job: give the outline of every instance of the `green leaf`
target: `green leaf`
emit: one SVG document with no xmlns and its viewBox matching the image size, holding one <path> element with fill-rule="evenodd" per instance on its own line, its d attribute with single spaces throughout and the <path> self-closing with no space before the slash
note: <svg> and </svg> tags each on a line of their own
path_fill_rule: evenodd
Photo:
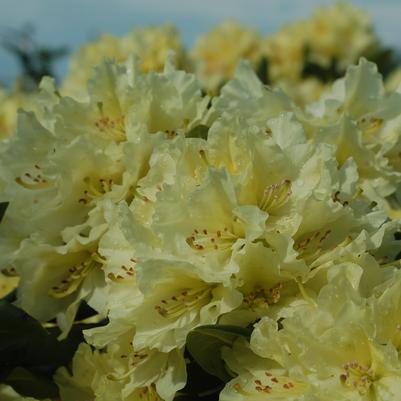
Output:
<svg viewBox="0 0 401 401">
<path fill-rule="evenodd" d="M 395 53 L 393 49 L 389 48 L 384 48 L 379 51 L 374 55 L 368 58 L 369 60 L 375 63 L 380 73 L 386 78 L 394 69 L 398 67 L 398 64 L 395 59 Z"/>
<path fill-rule="evenodd" d="M 199 138 L 207 140 L 209 127 L 201 124 L 193 128 L 187 133 L 186 137 L 189 138 Z"/>
<path fill-rule="evenodd" d="M 340 70 L 338 65 L 338 61 L 334 56 L 331 60 L 329 65 L 325 66 L 319 64 L 314 61 L 312 57 L 312 50 L 309 44 L 304 45 L 303 60 L 303 64 L 304 62 L 302 73 L 303 78 L 313 77 L 318 79 L 324 83 L 331 82 L 339 78 L 344 75 L 345 71 Z"/>
<path fill-rule="evenodd" d="M 17 367 L 11 371 L 5 380 L 5 383 L 11 386 L 17 392 L 23 396 L 27 396 L 32 397 L 39 399 L 50 398 L 54 398 L 58 396 L 58 389 L 56 385 L 50 380 L 45 377 L 40 376 L 32 373 L 26 369 L 21 367 Z"/>
<path fill-rule="evenodd" d="M 8 203 L 6 202 L 0 202 L 0 222 L 1 222 L 3 218 L 5 213 L 8 206 Z"/>
<path fill-rule="evenodd" d="M 187 338 L 187 349 L 196 362 L 204 370 L 208 373 L 217 377 L 225 382 L 229 381 L 232 377 L 226 371 L 224 362 L 221 357 L 221 348 L 224 346 L 232 347 L 235 340 L 239 337 L 243 337 L 249 339 L 251 332 L 249 329 L 236 326 L 222 325 L 209 325 L 205 326 L 201 326 L 191 331 Z"/>
<path fill-rule="evenodd" d="M 194 401 L 193 397 L 189 394 L 179 394 L 175 396 L 174 401 Z"/>
<path fill-rule="evenodd" d="M 82 330 L 99 325 L 89 324 L 74 324 L 67 338 L 62 341 L 57 340 L 61 331 L 56 327 L 44 329 L 42 324 L 11 303 L 6 299 L 1 299 L 0 304 L 0 382 L 4 382 L 10 385 L 19 393 L 36 398 L 52 398 L 57 396 L 57 388 L 51 381 L 53 374 L 58 367 L 67 365 L 71 360 L 79 344 L 84 341 Z M 82 316 L 90 315 L 93 311 L 88 307 L 84 307 L 79 311 Z"/>
<path fill-rule="evenodd" d="M 341 77 L 345 72 L 338 69 L 337 60 L 333 57 L 329 66 L 325 67 L 313 62 L 309 61 L 305 61 L 302 73 L 303 78 L 313 77 L 318 79 L 322 82 L 326 83 L 331 82 Z"/>
<path fill-rule="evenodd" d="M 20 309 L 4 299 L 0 300 L 0 351 L 10 347 L 13 347 L 17 345 L 26 344 L 48 335 L 47 333 L 39 323 Z"/>
<path fill-rule="evenodd" d="M 21 310 L 3 299 L 0 304 L 0 380 L 8 375 L 11 370 L 17 367 L 23 367 L 28 369 L 35 374 L 39 374 L 51 377 L 55 370 L 60 366 L 68 364 L 72 358 L 78 346 L 83 340 L 82 330 L 93 327 L 93 325 L 86 325 L 79 324 L 74 325 L 66 339 L 62 341 L 57 340 L 60 333 L 59 328 L 44 329 L 41 324 Z"/>
<path fill-rule="evenodd" d="M 267 57 L 263 56 L 260 60 L 257 67 L 256 72 L 257 75 L 260 80 L 264 85 L 268 85 L 270 83 L 269 70 L 269 62 Z"/>
<path fill-rule="evenodd" d="M 224 388 L 225 383 L 215 376 L 209 374 L 199 366 L 189 353 L 186 349 L 184 355 L 187 362 L 187 381 L 185 387 L 176 394 L 174 401 L 218 401 L 220 391 Z"/>
</svg>

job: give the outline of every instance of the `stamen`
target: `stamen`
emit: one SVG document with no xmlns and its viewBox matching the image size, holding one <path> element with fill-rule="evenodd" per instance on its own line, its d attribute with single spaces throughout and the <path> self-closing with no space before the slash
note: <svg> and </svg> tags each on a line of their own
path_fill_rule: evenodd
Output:
<svg viewBox="0 0 401 401">
<path fill-rule="evenodd" d="M 27 189 L 31 189 L 35 190 L 49 188 L 52 184 L 52 183 L 42 176 L 42 175 L 35 171 L 34 173 L 26 173 L 22 176 L 16 178 L 15 181 L 20 185 L 26 188 Z"/>
<path fill-rule="evenodd" d="M 112 190 L 113 184 L 113 179 L 109 178 L 108 179 L 100 178 L 96 180 L 90 177 L 84 177 L 84 181 L 87 186 L 86 190 L 83 192 L 83 196 L 78 200 L 79 203 L 86 204 L 90 203 L 94 199 L 101 197 Z"/>
<path fill-rule="evenodd" d="M 177 132 L 174 130 L 169 130 L 167 129 L 164 131 L 166 134 L 167 139 L 172 139 L 177 136 Z"/>
<path fill-rule="evenodd" d="M 139 391 L 139 397 L 141 400 L 148 401 L 162 401 L 162 400 L 156 391 L 156 388 L 154 384 L 153 384 L 149 387 L 145 387 Z"/>
<path fill-rule="evenodd" d="M 201 158 L 203 162 L 207 165 L 209 165 L 208 159 L 205 151 L 206 150 L 200 149 L 199 152 Z"/>
<path fill-rule="evenodd" d="M 369 118 L 363 117 L 357 123 L 359 128 L 362 130 L 365 135 L 372 135 L 376 133 L 382 125 L 383 121 L 383 119 L 382 118 L 374 117 Z"/>
<path fill-rule="evenodd" d="M 167 299 L 162 299 L 159 304 L 155 306 L 155 309 L 162 317 L 172 319 L 177 319 L 187 312 L 195 309 L 200 310 L 205 305 L 209 303 L 212 297 L 212 292 L 215 287 L 214 285 L 207 285 L 191 289 L 185 289 Z"/>
<path fill-rule="evenodd" d="M 319 258 L 324 252 L 322 247 L 322 243 L 327 239 L 331 232 L 331 230 L 327 230 L 323 232 L 318 231 L 307 237 L 296 241 L 294 245 L 294 249 L 298 252 L 298 258 L 301 258 L 306 261 L 310 263 Z"/>
<path fill-rule="evenodd" d="M 10 268 L 5 268 L 1 270 L 1 272 L 4 276 L 9 277 L 16 277 L 19 275 L 14 267 L 8 267 Z"/>
<path fill-rule="evenodd" d="M 291 187 L 291 180 L 283 180 L 281 183 L 269 185 L 264 191 L 262 198 L 259 204 L 260 209 L 272 214 L 279 208 L 285 204 L 288 200 L 292 192 Z"/>
<path fill-rule="evenodd" d="M 98 109 L 101 116 L 98 120 L 95 121 L 94 125 L 101 133 L 111 137 L 118 142 L 125 140 L 126 136 L 125 123 L 125 116 L 123 115 L 117 117 L 113 119 L 109 117 L 104 114 L 103 103 L 99 101 L 98 105 Z"/>
<path fill-rule="evenodd" d="M 267 309 L 270 305 L 278 303 L 281 295 L 281 291 L 283 287 L 282 283 L 279 283 L 275 286 L 267 289 L 263 288 L 259 288 L 251 292 L 244 296 L 243 303 L 252 309 L 257 308 L 262 308 Z"/>
<path fill-rule="evenodd" d="M 276 399 L 277 396 L 285 398 L 294 396 L 303 394 L 305 386 L 303 383 L 294 381 L 287 377 L 281 376 L 275 376 L 271 373 L 266 371 L 265 376 L 255 380 L 251 383 L 247 383 L 246 386 L 242 386 L 239 382 L 232 387 L 240 394 L 246 397 L 246 399 L 255 399 L 266 400 L 272 398 Z M 270 393 L 270 397 L 266 395 Z"/>
<path fill-rule="evenodd" d="M 134 277 L 136 273 L 135 269 L 136 263 L 137 265 L 136 259 L 132 258 L 130 260 L 133 265 L 132 267 L 128 267 L 124 265 L 120 265 L 120 274 L 116 274 L 112 272 L 108 273 L 107 277 L 111 280 L 117 283 L 125 282 L 128 278 L 128 280 L 132 280 Z"/>
<path fill-rule="evenodd" d="M 206 228 L 202 229 L 195 229 L 190 236 L 186 238 L 187 244 L 197 251 L 224 250 L 230 249 L 237 240 L 239 238 L 229 230 L 228 227 L 224 227 L 222 230 L 218 230 L 213 232 L 209 232 Z"/>
<path fill-rule="evenodd" d="M 344 206 L 348 205 L 348 202 L 346 201 L 342 201 L 339 196 L 341 192 L 340 191 L 336 191 L 332 196 L 333 203 L 334 202 L 335 202 L 339 203 Z"/>
<path fill-rule="evenodd" d="M 112 373 L 108 374 L 107 377 L 109 380 L 116 381 L 120 381 L 125 379 L 131 376 L 133 372 L 137 369 L 137 364 L 147 358 L 148 358 L 148 354 L 142 351 L 143 352 L 133 352 L 135 353 L 128 355 L 130 356 L 125 355 L 121 355 L 121 358 L 127 358 L 129 359 L 129 363 L 132 367 L 122 374 Z"/>
<path fill-rule="evenodd" d="M 92 270 L 99 268 L 104 264 L 104 260 L 102 259 L 102 263 L 99 262 L 100 255 L 93 253 L 85 260 L 80 264 L 70 267 L 67 274 L 64 279 L 61 280 L 59 284 L 54 286 L 49 290 L 48 294 L 55 298 L 63 298 L 75 292 L 80 286 L 84 280 L 89 274 Z"/>
<path fill-rule="evenodd" d="M 343 367 L 345 372 L 340 375 L 340 379 L 345 386 L 355 388 L 362 395 L 367 394 L 371 385 L 375 380 L 375 374 L 371 367 L 361 364 L 357 361 L 352 361 L 347 363 Z"/>
</svg>

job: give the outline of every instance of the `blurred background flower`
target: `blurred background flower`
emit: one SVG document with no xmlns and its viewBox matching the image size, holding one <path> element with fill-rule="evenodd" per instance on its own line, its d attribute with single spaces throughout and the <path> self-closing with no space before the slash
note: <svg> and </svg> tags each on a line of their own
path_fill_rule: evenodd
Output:
<svg viewBox="0 0 401 401">
<path fill-rule="evenodd" d="M 35 28 L 34 35 L 36 42 L 53 51 L 59 51 L 66 46 L 72 54 L 85 42 L 92 41 L 105 32 L 120 36 L 126 34 L 136 26 L 159 25 L 168 22 L 175 24 L 186 47 L 192 47 L 197 36 L 204 34 L 227 19 L 234 19 L 244 25 L 249 25 L 263 34 L 276 32 L 283 24 L 310 17 L 318 6 L 329 5 L 335 2 L 327 0 L 222 0 L 217 2 L 212 0 L 197 1 L 171 0 L 114 0 L 0 0 L 1 11 L 0 18 L 0 34 L 9 36 L 14 30 L 25 29 L 28 23 Z M 400 3 L 398 0 L 351 0 L 351 4 L 362 8 L 368 12 L 382 42 L 388 47 L 398 47 Z M 10 52 L 3 48 L 0 52 L 0 82 L 9 87 L 19 73 L 18 61 Z M 59 78 L 64 76 L 68 68 L 68 57 L 56 59 L 55 70 Z"/>
</svg>

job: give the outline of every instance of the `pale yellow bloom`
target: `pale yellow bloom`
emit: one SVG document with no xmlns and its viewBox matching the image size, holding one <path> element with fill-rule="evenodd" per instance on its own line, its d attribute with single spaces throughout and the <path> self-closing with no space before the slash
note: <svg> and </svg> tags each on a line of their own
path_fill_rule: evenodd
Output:
<svg viewBox="0 0 401 401">
<path fill-rule="evenodd" d="M 357 62 L 360 57 L 374 55 L 378 48 L 378 41 L 370 20 L 367 14 L 348 3 L 339 3 L 332 6 L 319 8 L 311 18 L 301 21 L 286 25 L 275 33 L 266 37 L 263 42 L 262 51 L 268 58 L 270 79 L 274 83 L 281 80 L 288 80 L 297 86 L 297 81 L 302 80 L 303 69 L 307 61 L 318 65 L 324 68 L 329 68 L 334 59 L 339 72 L 343 72 L 349 65 Z"/>
<path fill-rule="evenodd" d="M 385 83 L 385 88 L 387 92 L 393 92 L 399 90 L 399 88 L 401 84 L 401 69 L 399 66 L 398 68 L 391 72 L 391 73 L 386 79 L 384 85 Z"/>
<path fill-rule="evenodd" d="M 197 42 L 192 50 L 191 55 L 196 73 L 205 88 L 214 93 L 223 83 L 232 78 L 238 63 L 241 59 L 248 59 L 255 68 L 260 58 L 260 37 L 258 33 L 252 29 L 242 26 L 238 23 L 233 21 L 227 21 L 213 29 L 205 35 L 198 38 Z"/>
<path fill-rule="evenodd" d="M 80 345 L 70 367 L 60 368 L 55 377 L 62 401 L 172 401 L 187 384 L 185 350 L 191 331 L 205 325 L 234 325 L 253 329 L 250 339 L 227 340 L 214 358 L 223 358 L 230 379 L 221 392 L 220 401 L 393 401 L 401 389 L 400 282 L 399 237 L 401 222 L 389 220 L 384 208 L 401 203 L 401 93 L 387 93 L 375 66 L 363 59 L 329 89 L 317 79 L 303 77 L 306 49 L 308 60 L 326 69 L 336 58 L 340 70 L 377 46 L 368 18 L 350 6 L 340 4 L 317 12 L 313 18 L 285 28 L 264 42 L 274 89 L 262 83 L 255 71 L 261 58 L 261 40 L 257 33 L 232 22 L 221 25 L 200 40 L 192 53 L 197 76 L 175 68 L 173 55 L 166 56 L 168 49 L 175 48 L 178 65 L 184 54 L 175 31 L 168 27 L 137 30 L 122 39 L 107 36 L 81 50 L 60 94 L 50 79 L 45 79 L 33 100 L 32 112 L 21 111 L 16 132 L 0 144 L 0 202 L 10 202 L 0 226 L 0 269 L 14 270 L 21 276 L 16 304 L 42 323 L 55 318 L 64 338 L 74 323 L 80 303 L 85 301 L 105 324 L 84 331 L 85 343 Z M 352 49 L 340 47 L 335 37 L 347 37 Z M 0 386 L 0 396 L 15 397 L 14 392 Z M 321 100 L 304 108 L 298 106 L 321 95 Z M 214 93 L 212 98 L 204 95 L 206 89 Z"/>
<path fill-rule="evenodd" d="M 266 56 L 268 60 L 268 65 L 269 79 L 274 83 L 286 78 L 291 81 L 297 81 L 301 79 L 302 70 L 304 65 L 304 57 L 305 47 L 307 39 L 306 34 L 308 21 L 303 21 L 286 25 L 275 33 L 264 38 L 261 45 L 262 49 L 262 54 Z"/>
<path fill-rule="evenodd" d="M 114 222 L 114 208 L 121 203 L 131 203 L 135 197 L 141 198 L 135 203 L 145 202 L 167 177 L 150 175 L 139 185 L 140 180 L 147 175 L 150 159 L 155 148 L 177 137 L 183 139 L 194 126 L 201 124 L 209 100 L 203 96 L 194 75 L 175 70 L 169 58 L 163 72 L 141 73 L 137 60 L 132 59 L 125 64 L 107 61 L 95 68 L 85 102 L 58 94 L 47 80 L 43 85 L 46 93 L 37 102 L 46 104 L 46 110 L 36 116 L 32 113 L 22 112 L 17 132 L 5 146 L 1 157 L 2 173 L 5 182 L 1 197 L 6 201 L 12 200 L 0 228 L 5 234 L 1 242 L 1 266 L 15 268 L 21 276 L 21 293 L 18 304 L 40 321 L 56 318 L 65 335 L 70 328 L 81 300 L 85 300 L 103 316 L 108 309 L 105 293 L 119 276 L 130 276 L 135 263 L 129 260 L 119 263 L 108 254 L 101 255 L 99 250 L 103 248 L 102 239 Z M 127 271 L 121 274 L 122 265 Z M 109 265 L 106 258 L 112 258 Z"/>
<path fill-rule="evenodd" d="M 299 81 L 285 80 L 285 79 L 275 82 L 273 85 L 281 89 L 299 106 L 304 107 L 313 102 L 319 100 L 323 93 L 328 89 L 329 85 L 324 83 L 315 77 L 308 77 Z"/>
<path fill-rule="evenodd" d="M 310 60 L 323 66 L 329 66 L 332 59 L 337 59 L 339 70 L 344 71 L 349 65 L 357 62 L 361 56 L 368 57 L 375 54 L 378 49 L 378 39 L 374 31 L 372 22 L 368 14 L 361 9 L 357 8 L 350 3 L 340 2 L 330 7 L 318 8 L 309 22 L 306 27 L 307 30 L 305 43 L 310 53 Z"/>
<path fill-rule="evenodd" d="M 142 72 L 156 71 L 161 72 L 164 68 L 166 57 L 169 51 L 174 51 L 176 56 L 176 61 L 179 67 L 183 67 L 185 63 L 185 59 L 184 50 L 177 31 L 173 26 L 168 25 L 152 26 L 145 28 L 136 28 L 121 38 L 106 34 L 101 35 L 96 41 L 85 44 L 77 53 L 72 56 L 70 65 L 70 69 L 61 86 L 61 90 L 63 94 L 76 97 L 81 97 L 85 95 L 87 83 L 91 76 L 93 68 L 106 59 L 113 59 L 118 62 L 125 62 L 130 56 L 135 55 L 142 59 L 141 68 Z"/>
<path fill-rule="evenodd" d="M 325 87 L 320 77 L 304 77 L 304 70 L 309 64 L 313 64 L 324 70 L 328 70 L 335 66 L 334 76 L 322 79 L 332 80 L 345 71 L 348 66 L 357 62 L 361 56 L 374 57 L 379 50 L 379 44 L 370 19 L 366 13 L 348 3 L 339 3 L 334 5 L 320 8 L 310 18 L 292 23 L 286 25 L 274 33 L 265 37 L 261 43 L 261 54 L 267 57 L 268 65 L 267 71 L 271 85 L 280 87 L 300 105 L 305 105 L 312 101 L 318 100 Z"/>
<path fill-rule="evenodd" d="M 114 338 L 113 342 L 101 351 L 91 349 L 88 344 L 82 343 L 75 354 L 72 363 L 72 374 L 65 368 L 61 368 L 56 372 L 55 380 L 60 389 L 61 399 L 65 401 L 139 401 L 144 398 L 154 401 L 171 401 L 177 391 L 184 387 L 186 379 L 185 364 L 182 349 L 177 349 L 169 353 L 163 353 L 153 349 L 135 349 L 132 344 L 132 329 L 130 335 Z"/>
<path fill-rule="evenodd" d="M 294 377 L 290 372 L 274 361 L 263 357 L 253 352 L 248 342 L 242 339 L 238 339 L 234 344 L 232 348 L 224 347 L 222 350 L 222 356 L 230 372 L 234 372 L 237 376 L 226 384 L 220 395 L 220 400 L 253 401 L 264 399 L 270 399 L 276 401 L 301 401 L 312 400 L 314 390 L 312 386 L 300 377 Z"/>
<path fill-rule="evenodd" d="M 307 109 L 308 115 L 302 118 L 310 134 L 318 142 L 334 143 L 337 147 L 336 157 L 340 164 L 352 157 L 358 166 L 358 173 L 360 177 L 360 186 L 365 196 L 382 205 L 391 213 L 392 208 L 399 209 L 395 196 L 401 181 L 401 165 L 400 160 L 401 140 L 399 127 L 401 120 L 400 114 L 401 94 L 397 92 L 385 93 L 382 76 L 378 73 L 376 65 L 362 58 L 357 66 L 351 66 L 344 77 L 336 81 L 332 86 L 331 90 L 326 92 L 319 102 L 310 105 Z M 388 203 L 390 195 L 394 197 L 395 205 Z"/>
<path fill-rule="evenodd" d="M 0 88 L 0 140 L 7 138 L 12 135 L 17 125 L 18 113 L 18 109 L 30 110 L 34 107 L 33 102 L 34 93 L 24 93 L 16 89 L 15 90 L 7 91 Z"/>
<path fill-rule="evenodd" d="M 364 294 L 363 271 L 359 266 L 361 281 L 351 282 L 346 273 L 356 268 L 351 265 L 344 265 L 331 275 L 330 283 L 322 289 L 316 303 L 301 305 L 292 316 L 285 319 L 282 323 L 283 328 L 279 330 L 276 323 L 271 320 L 263 319 L 256 326 L 251 339 L 251 348 L 256 354 L 273 360 L 290 371 L 291 376 L 309 384 L 315 388 L 314 393 L 318 401 L 337 399 L 357 401 L 367 400 L 384 401 L 392 399 L 398 394 L 401 384 L 401 363 L 396 350 L 389 337 L 378 337 L 375 328 L 376 321 L 372 316 L 365 297 L 373 292 Z"/>
</svg>

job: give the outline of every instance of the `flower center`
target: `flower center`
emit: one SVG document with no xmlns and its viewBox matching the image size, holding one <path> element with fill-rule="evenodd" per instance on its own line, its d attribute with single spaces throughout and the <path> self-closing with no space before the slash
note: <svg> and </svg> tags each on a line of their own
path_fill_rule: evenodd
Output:
<svg viewBox="0 0 401 401">
<path fill-rule="evenodd" d="M 103 103 L 99 101 L 98 105 L 98 109 L 101 116 L 95 121 L 94 125 L 101 133 L 106 135 L 118 142 L 122 141 L 126 139 L 125 122 L 125 116 L 121 115 L 115 118 L 111 118 L 105 115 L 103 108 Z"/>
<path fill-rule="evenodd" d="M 106 276 L 112 281 L 119 283 L 123 282 L 127 280 L 132 280 L 135 278 L 136 272 L 135 268 L 137 264 L 137 260 L 136 259 L 132 257 L 129 262 L 130 262 L 130 266 L 122 265 L 121 265 L 118 273 L 111 272 Z"/>
<path fill-rule="evenodd" d="M 138 351 L 128 355 L 124 354 L 120 355 L 121 360 L 122 359 L 126 359 L 128 362 L 128 370 L 122 374 L 117 373 L 109 373 L 107 376 L 108 379 L 114 381 L 119 381 L 124 380 L 130 377 L 134 373 L 137 368 L 137 365 L 149 357 L 149 354 L 144 351 Z"/>
<path fill-rule="evenodd" d="M 190 236 L 186 238 L 186 242 L 194 249 L 198 251 L 215 250 L 226 250 L 231 248 L 238 238 L 235 234 L 230 231 L 226 226 L 221 230 L 213 231 L 209 231 L 205 228 L 203 229 L 195 229 Z"/>
<path fill-rule="evenodd" d="M 15 181 L 20 185 L 28 189 L 42 189 L 50 187 L 53 184 L 49 180 L 44 177 L 40 167 L 41 166 L 35 165 L 32 171 L 24 173 L 23 175 L 16 178 Z"/>
<path fill-rule="evenodd" d="M 234 389 L 239 393 L 250 399 L 258 399 L 265 400 L 268 394 L 272 397 L 284 396 L 285 397 L 303 394 L 305 387 L 303 383 L 292 380 L 290 378 L 283 376 L 277 376 L 267 371 L 263 373 L 266 375 L 243 386 L 239 383 L 234 384 Z"/>
<path fill-rule="evenodd" d="M 81 263 L 70 267 L 66 276 L 60 282 L 60 283 L 54 286 L 49 290 L 48 294 L 55 298 L 63 298 L 71 294 L 76 291 L 91 271 L 100 267 L 104 264 L 104 260 L 100 258 L 97 252 L 93 252 L 88 258 Z"/>
<path fill-rule="evenodd" d="M 78 202 L 83 204 L 87 204 L 93 200 L 100 197 L 104 196 L 108 192 L 112 191 L 113 182 L 112 178 L 108 179 L 101 178 L 96 180 L 89 177 L 84 177 L 84 181 L 87 187 L 87 188 L 84 192 L 82 197 L 80 198 Z"/>
<path fill-rule="evenodd" d="M 178 294 L 166 299 L 162 299 L 159 304 L 155 306 L 155 309 L 163 318 L 176 319 L 193 310 L 200 310 L 204 306 L 208 304 L 212 298 L 212 292 L 215 286 L 205 285 L 203 286 L 191 289 L 184 289 Z"/>
<path fill-rule="evenodd" d="M 368 392 L 371 385 L 375 379 L 375 375 L 373 370 L 368 366 L 361 364 L 356 361 L 351 361 L 343 366 L 345 372 L 340 375 L 341 382 L 346 386 L 356 389 L 362 396 Z"/>
<path fill-rule="evenodd" d="M 322 244 L 326 238 L 331 234 L 331 230 L 324 231 L 318 231 L 307 237 L 299 240 L 295 241 L 294 248 L 298 253 L 298 258 L 301 258 L 307 262 L 311 263 L 320 257 L 324 252 L 322 248 Z"/>
<path fill-rule="evenodd" d="M 287 202 L 292 192 L 291 187 L 291 181 L 286 179 L 280 183 L 267 186 L 263 193 L 262 198 L 259 203 L 259 208 L 264 211 L 270 214 L 274 214 L 275 211 L 282 206 Z"/>
<path fill-rule="evenodd" d="M 383 119 L 381 118 L 375 117 L 365 118 L 367 117 L 362 117 L 357 123 L 358 127 L 363 131 L 363 133 L 369 136 L 374 134 L 379 130 L 383 123 Z"/>
<path fill-rule="evenodd" d="M 283 287 L 282 283 L 279 283 L 275 286 L 267 289 L 263 288 L 259 288 L 249 293 L 244 297 L 243 302 L 244 304 L 252 309 L 257 308 L 262 308 L 267 309 L 269 305 L 275 304 L 279 302 L 281 294 L 281 291 Z"/>
<path fill-rule="evenodd" d="M 156 391 L 155 385 L 153 383 L 152 385 L 148 387 L 144 387 L 139 390 L 139 399 L 145 401 L 162 401 L 162 400 Z"/>
</svg>

